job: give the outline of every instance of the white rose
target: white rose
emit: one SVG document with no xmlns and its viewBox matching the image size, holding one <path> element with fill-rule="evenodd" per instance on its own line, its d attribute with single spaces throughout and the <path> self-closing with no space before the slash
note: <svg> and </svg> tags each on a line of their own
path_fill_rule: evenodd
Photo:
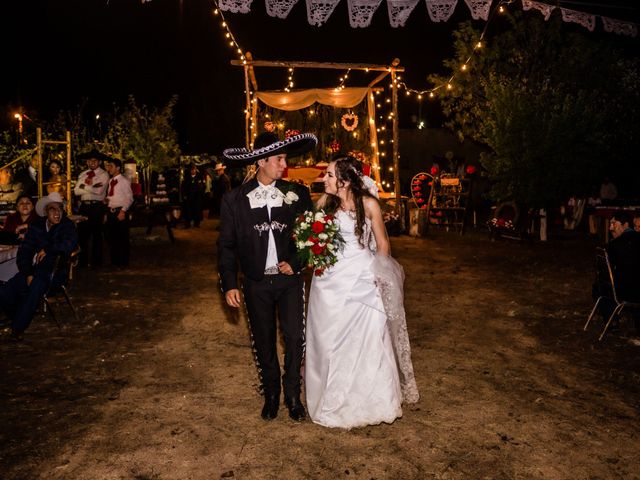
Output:
<svg viewBox="0 0 640 480">
<path fill-rule="evenodd" d="M 292 191 L 290 191 L 286 193 L 284 200 L 285 203 L 290 204 L 298 200 L 299 198 L 297 194 Z"/>
<path fill-rule="evenodd" d="M 329 236 L 325 233 L 320 233 L 318 236 L 319 239 L 322 240 L 326 240 L 328 237 Z"/>
<path fill-rule="evenodd" d="M 315 213 L 315 220 L 318 221 L 322 221 L 324 218 L 324 213 L 320 211 Z"/>
<path fill-rule="evenodd" d="M 313 246 L 314 244 L 314 243 L 310 241 L 306 241 L 305 244 L 305 246 Z"/>
</svg>

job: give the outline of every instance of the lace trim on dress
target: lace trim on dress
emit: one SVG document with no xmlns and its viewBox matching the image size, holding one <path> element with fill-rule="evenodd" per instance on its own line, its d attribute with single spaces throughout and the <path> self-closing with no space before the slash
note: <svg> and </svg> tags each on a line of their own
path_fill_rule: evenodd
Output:
<svg viewBox="0 0 640 480">
<path fill-rule="evenodd" d="M 394 351 L 399 374 L 403 403 L 415 403 L 420 399 L 411 359 L 411 351 L 404 307 L 404 297 L 403 293 L 404 273 L 402 266 L 393 258 L 382 255 L 376 255 L 372 265 L 372 270 L 376 279 L 376 283 L 380 292 L 387 317 L 387 323 Z"/>
</svg>

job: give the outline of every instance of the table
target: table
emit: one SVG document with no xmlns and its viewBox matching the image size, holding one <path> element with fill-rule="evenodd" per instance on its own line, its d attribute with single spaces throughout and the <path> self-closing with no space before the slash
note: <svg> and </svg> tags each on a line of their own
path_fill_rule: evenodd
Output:
<svg viewBox="0 0 640 480">
<path fill-rule="evenodd" d="M 18 250 L 18 246 L 8 245 L 0 245 L 0 281 L 6 282 L 14 276 L 18 271 L 16 260 Z"/>
</svg>

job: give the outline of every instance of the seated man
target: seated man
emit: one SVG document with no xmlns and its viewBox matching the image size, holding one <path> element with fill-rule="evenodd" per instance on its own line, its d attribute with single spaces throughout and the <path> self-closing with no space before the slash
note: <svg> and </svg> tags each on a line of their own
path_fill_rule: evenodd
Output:
<svg viewBox="0 0 640 480">
<path fill-rule="evenodd" d="M 640 234 L 632 229 L 632 219 L 629 213 L 622 211 L 614 214 L 610 222 L 610 229 L 613 239 L 609 242 L 607 249 L 616 285 L 617 294 L 620 301 L 640 302 Z"/>
<path fill-rule="evenodd" d="M 61 285 L 67 280 L 67 272 L 59 268 L 54 278 L 53 273 L 59 256 L 62 261 L 68 258 L 77 245 L 77 235 L 74 223 L 65 216 L 63 208 L 63 199 L 59 193 L 54 192 L 39 200 L 36 205 L 36 212 L 40 217 L 31 223 L 17 253 L 18 273 L 0 288 L 0 307 L 11 319 L 12 336 L 16 339 L 21 339 L 23 333 L 28 327 L 43 297 L 51 286 Z"/>
</svg>

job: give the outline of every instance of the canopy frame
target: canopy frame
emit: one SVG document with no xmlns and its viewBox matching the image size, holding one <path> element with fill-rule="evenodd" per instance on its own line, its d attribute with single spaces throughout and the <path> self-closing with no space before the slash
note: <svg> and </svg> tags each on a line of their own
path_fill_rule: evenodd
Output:
<svg viewBox="0 0 640 480">
<path fill-rule="evenodd" d="M 397 57 L 388 65 L 353 63 L 320 62 L 300 61 L 276 61 L 254 60 L 251 52 L 245 52 L 245 60 L 232 60 L 230 65 L 243 67 L 244 71 L 245 97 L 246 102 L 245 115 L 245 144 L 250 149 L 257 134 L 258 86 L 254 68 L 258 67 L 279 68 L 302 68 L 377 71 L 382 72 L 368 84 L 367 100 L 368 122 L 370 134 L 370 140 L 373 151 L 371 164 L 375 182 L 382 188 L 380 173 L 380 156 L 378 146 L 377 135 L 375 101 L 373 92 L 381 88 L 375 86 L 390 74 L 391 78 L 392 100 L 392 128 L 393 150 L 392 156 L 394 179 L 394 198 L 400 198 L 399 158 L 398 89 L 397 72 L 404 72 L 404 67 L 400 67 L 400 61 Z"/>
</svg>

